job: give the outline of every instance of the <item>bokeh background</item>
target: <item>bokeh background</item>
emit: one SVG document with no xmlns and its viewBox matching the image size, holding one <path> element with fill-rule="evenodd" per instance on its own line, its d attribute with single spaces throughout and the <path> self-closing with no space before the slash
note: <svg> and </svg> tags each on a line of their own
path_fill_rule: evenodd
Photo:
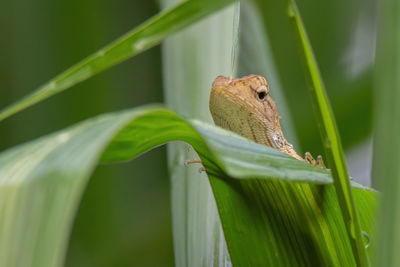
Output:
<svg viewBox="0 0 400 267">
<path fill-rule="evenodd" d="M 168 173 L 165 156 L 165 147 L 160 147 L 128 163 L 98 166 L 83 197 L 72 231 L 66 266 L 170 266 L 174 265 Z M 159 1 L 123 0 L 89 0 L 85 1 L 69 0 L 52 1 L 48 0 L 2 0 L 0 11 L 0 81 L 0 108 L 15 101 L 67 68 L 139 24 L 159 11 Z M 324 79 L 328 90 L 350 166 L 350 174 L 364 184 L 369 185 L 373 99 L 372 101 L 372 75 L 374 60 L 376 17 L 376 0 L 339 0 L 333 1 L 297 0 Z M 163 101 L 161 57 L 160 47 L 158 46 L 99 75 L 8 119 L 0 124 L 0 151 L 52 132 L 87 118 L 103 113 L 145 104 Z M 324 154 L 303 72 L 295 41 L 285 14 L 284 1 L 260 1 L 262 11 L 268 26 L 269 37 L 283 87 L 294 122 L 302 153 L 309 150 L 313 155 Z"/>
</svg>

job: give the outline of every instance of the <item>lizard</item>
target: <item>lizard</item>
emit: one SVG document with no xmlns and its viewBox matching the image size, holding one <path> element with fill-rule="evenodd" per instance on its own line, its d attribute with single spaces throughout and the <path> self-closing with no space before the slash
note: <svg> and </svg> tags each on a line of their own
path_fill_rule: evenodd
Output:
<svg viewBox="0 0 400 267">
<path fill-rule="evenodd" d="M 210 96 L 209 107 L 211 114 L 216 125 L 232 131 L 257 143 L 271 147 L 287 154 L 299 160 L 308 162 L 314 166 L 325 167 L 322 157 L 318 156 L 316 161 L 308 151 L 303 158 L 294 150 L 293 145 L 288 142 L 283 135 L 279 120 L 280 118 L 277 107 L 270 94 L 268 81 L 263 76 L 257 75 L 250 75 L 244 77 L 235 79 L 222 76 L 218 76 L 215 80 L 212 85 Z"/>
</svg>

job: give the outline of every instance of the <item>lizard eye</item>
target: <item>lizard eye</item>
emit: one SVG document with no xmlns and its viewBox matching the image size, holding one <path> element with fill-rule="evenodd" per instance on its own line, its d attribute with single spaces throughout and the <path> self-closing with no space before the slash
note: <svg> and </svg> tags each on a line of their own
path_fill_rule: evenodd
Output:
<svg viewBox="0 0 400 267">
<path fill-rule="evenodd" d="M 258 94 L 258 98 L 261 100 L 263 100 L 265 98 L 266 94 L 266 92 L 265 91 L 262 91 L 257 93 Z"/>
</svg>

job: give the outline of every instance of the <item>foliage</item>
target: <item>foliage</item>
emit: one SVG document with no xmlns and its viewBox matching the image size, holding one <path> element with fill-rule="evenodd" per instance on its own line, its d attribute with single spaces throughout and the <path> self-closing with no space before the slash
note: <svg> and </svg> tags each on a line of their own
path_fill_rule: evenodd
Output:
<svg viewBox="0 0 400 267">
<path fill-rule="evenodd" d="M 208 173 L 216 200 L 232 262 L 235 265 L 259 264 L 271 262 L 285 266 L 290 263 L 317 263 L 334 264 L 339 259 L 343 262 L 352 263 L 351 250 L 341 249 L 349 246 L 346 235 L 336 235 L 344 230 L 339 211 L 335 208 L 337 200 L 332 186 L 317 186 L 332 182 L 329 173 L 301 162 L 273 149 L 253 143 L 216 127 L 197 122 L 189 123 L 168 110 L 152 106 L 105 115 L 91 119 L 59 132 L 3 152 L 0 156 L 1 197 L 0 206 L 3 213 L 1 224 L 1 266 L 58 266 L 62 264 L 71 223 L 85 185 L 98 161 L 110 162 L 130 159 L 152 148 L 173 140 L 185 141 L 196 149 Z M 370 232 L 375 199 L 374 192 L 362 188 L 354 189 L 358 207 L 362 208 L 363 229 Z M 306 181 L 311 184 L 297 184 L 296 181 Z M 30 227 L 24 227 L 28 220 Z"/>
<path fill-rule="evenodd" d="M 152 148 L 174 140 L 184 141 L 192 145 L 201 158 L 206 170 L 216 204 L 224 235 L 211 237 L 219 240 L 216 244 L 226 244 L 229 255 L 203 260 L 203 256 L 210 253 L 195 249 L 196 264 L 200 265 L 218 260 L 218 265 L 226 265 L 229 260 L 235 265 L 272 264 L 276 266 L 299 265 L 366 265 L 366 257 L 361 238 L 361 230 L 373 236 L 372 232 L 376 193 L 355 183 L 349 184 L 343 156 L 341 152 L 329 163 L 342 169 L 340 179 L 335 179 L 335 191 L 330 172 L 302 163 L 274 150 L 247 141 L 233 134 L 207 124 L 183 119 L 174 113 L 159 107 L 144 107 L 96 117 L 64 130 L 2 152 L 0 156 L 0 209 L 3 215 L 0 224 L 0 263 L 9 266 L 58 266 L 62 264 L 73 219 L 86 184 L 95 167 L 99 162 L 106 163 L 130 159 Z M 228 5 L 231 0 L 211 1 L 190 0 L 180 3 L 154 17 L 109 45 L 54 78 L 27 97 L 0 112 L 0 121 L 26 108 L 66 89 L 102 71 L 159 43 L 165 38 Z M 188 71 L 198 68 L 196 72 L 186 82 L 205 88 L 213 71 L 226 71 L 226 66 L 231 61 L 219 56 L 214 58 L 220 65 L 201 62 L 202 50 L 189 46 L 199 57 L 199 62 L 185 62 Z M 186 115 L 204 118 L 205 109 L 194 96 L 186 98 L 192 109 L 200 111 L 186 113 L 179 109 L 179 97 L 167 90 L 167 104 Z M 297 20 L 307 58 L 317 85 L 321 89 L 321 82 L 301 21 Z M 167 87 L 177 83 L 175 90 L 180 93 L 187 89 L 178 80 L 168 81 L 172 76 L 166 75 Z M 185 248 L 176 255 L 186 258 L 179 263 L 189 263 L 190 244 L 184 243 Z M 173 169 L 185 170 L 180 161 L 171 156 Z M 250 42 L 249 47 L 263 47 L 267 39 L 261 38 L 255 42 Z M 186 218 L 177 217 L 173 220 L 184 220 L 186 235 L 192 228 Z M 327 140 L 332 143 L 336 140 L 337 130 L 332 130 Z M 322 112 L 323 122 L 332 121 L 332 114 Z M 188 39 L 177 42 L 172 48 L 179 49 L 179 42 L 188 48 Z M 203 184 L 207 182 L 202 175 L 195 176 L 192 172 L 188 179 L 203 179 Z M 217 28 L 204 33 L 203 37 L 216 33 Z M 298 10 L 291 7 L 295 18 L 299 18 Z M 253 21 L 258 29 L 262 33 L 261 23 Z M 320 102 L 327 107 L 324 97 L 319 97 Z M 338 152 L 342 150 L 340 142 L 336 141 Z M 279 85 L 278 76 L 271 77 Z M 338 198 L 344 215 L 339 211 Z M 219 249 L 210 247 L 211 254 Z M 355 262 L 351 249 L 352 245 L 355 252 Z M 205 53 L 212 53 L 216 49 L 212 48 Z M 204 238 L 202 248 L 208 245 Z M 350 237 L 345 235 L 347 227 Z"/>
</svg>

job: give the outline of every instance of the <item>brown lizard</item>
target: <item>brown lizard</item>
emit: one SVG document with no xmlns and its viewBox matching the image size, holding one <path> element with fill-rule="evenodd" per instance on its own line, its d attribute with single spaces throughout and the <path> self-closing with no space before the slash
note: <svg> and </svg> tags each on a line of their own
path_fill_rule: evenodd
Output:
<svg viewBox="0 0 400 267">
<path fill-rule="evenodd" d="M 299 160 L 307 161 L 313 165 L 324 167 L 323 158 L 319 155 L 316 161 L 308 151 L 305 155 L 305 158 L 300 157 L 289 142 L 285 138 L 282 132 L 279 121 L 280 117 L 275 103 L 269 93 L 269 88 L 267 80 L 263 77 L 259 75 L 250 75 L 242 78 L 234 79 L 218 76 L 213 83 L 211 91 L 209 106 L 215 124 L 223 128 L 230 130 L 258 143 L 274 148 L 291 156 Z"/>
</svg>

